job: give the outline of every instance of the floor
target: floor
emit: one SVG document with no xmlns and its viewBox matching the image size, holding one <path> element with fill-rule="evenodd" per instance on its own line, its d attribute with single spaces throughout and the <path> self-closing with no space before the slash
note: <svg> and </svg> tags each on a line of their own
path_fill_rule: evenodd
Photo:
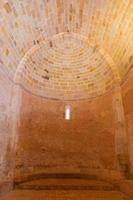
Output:
<svg viewBox="0 0 133 200">
<path fill-rule="evenodd" d="M 52 191 L 48 191 L 40 190 L 42 191 L 30 190 L 15 190 L 8 195 L 0 199 L 1 200 L 127 200 L 123 195 L 122 193 L 115 191 L 90 191 L 84 190 L 86 191 L 80 190 L 72 190 L 67 191 L 63 190 L 59 191 L 54 190 Z"/>
</svg>

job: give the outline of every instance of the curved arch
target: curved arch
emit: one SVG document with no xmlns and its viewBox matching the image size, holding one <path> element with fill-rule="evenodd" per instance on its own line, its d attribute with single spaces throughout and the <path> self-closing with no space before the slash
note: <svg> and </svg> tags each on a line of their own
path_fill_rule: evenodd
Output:
<svg viewBox="0 0 133 200">
<path fill-rule="evenodd" d="M 118 73 L 117 67 L 110 56 L 108 54 L 105 50 L 96 44 L 92 43 L 93 42 L 88 41 L 88 38 L 84 36 L 80 35 L 76 33 L 72 33 L 62 32 L 62 33 L 54 35 L 51 40 L 49 38 L 47 41 L 43 41 L 39 44 L 34 45 L 25 55 L 20 62 L 15 73 L 14 77 L 14 81 L 16 84 L 20 84 L 23 85 L 21 81 L 22 81 L 22 74 L 24 70 L 25 66 L 25 62 L 27 64 L 29 58 L 35 54 L 36 56 L 36 52 L 40 51 L 41 53 L 41 48 L 42 48 L 47 44 L 54 45 L 51 43 L 56 41 L 60 40 L 59 41 L 63 38 L 63 40 L 66 36 L 69 37 L 69 36 L 75 39 L 80 42 L 83 41 L 87 47 L 93 49 L 94 53 L 96 50 L 100 56 L 101 55 L 103 57 L 103 61 L 106 62 L 110 69 L 114 77 L 114 82 L 119 82 L 120 80 L 119 71 Z M 96 94 L 93 96 L 93 95 L 88 98 L 98 96 L 100 95 L 98 93 L 96 96 Z M 38 91 L 37 90 L 32 93 L 36 93 L 39 95 Z M 75 73 L 77 76 L 78 77 L 77 73 Z M 43 96 L 42 94 L 39 96 Z M 80 51 L 80 46 L 79 49 Z M 106 92 L 101 92 L 104 93 Z M 30 90 L 29 88 L 28 90 Z M 95 92 L 97 93 L 97 91 Z M 85 97 L 87 98 L 89 97 Z M 80 99 L 82 99 L 81 97 Z M 82 48 L 81 49 L 82 51 Z M 85 53 L 86 55 L 86 52 Z M 54 67 L 54 64 L 53 65 Z M 78 82 L 77 83 L 78 85 Z M 91 83 L 90 84 L 91 86 Z M 58 100 L 58 97 L 57 98 Z"/>
</svg>

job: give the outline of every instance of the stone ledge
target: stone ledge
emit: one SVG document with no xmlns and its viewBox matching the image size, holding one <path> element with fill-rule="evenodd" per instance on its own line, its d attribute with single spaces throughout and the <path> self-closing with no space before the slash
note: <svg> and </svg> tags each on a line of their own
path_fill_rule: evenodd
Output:
<svg viewBox="0 0 133 200">
<path fill-rule="evenodd" d="M 81 173 L 82 172 L 64 172 L 66 171 L 59 173 L 61 172 L 56 172 L 52 171 L 50 172 L 44 171 L 32 172 L 24 174 L 20 174 L 15 177 L 14 183 L 17 184 L 23 182 L 27 182 L 27 181 L 39 179 L 44 178 L 62 178 L 66 179 L 70 178 L 85 179 L 102 180 L 108 182 L 112 184 L 118 185 L 119 182 L 124 179 L 123 175 L 119 172 L 114 170 L 96 169 L 91 169 L 89 170 L 85 170 Z"/>
</svg>

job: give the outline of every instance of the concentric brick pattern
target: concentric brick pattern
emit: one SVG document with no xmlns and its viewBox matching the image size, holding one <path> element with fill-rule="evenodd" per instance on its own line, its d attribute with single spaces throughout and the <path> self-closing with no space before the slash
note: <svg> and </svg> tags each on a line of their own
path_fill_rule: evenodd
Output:
<svg viewBox="0 0 133 200">
<path fill-rule="evenodd" d="M 89 44 L 86 39 L 77 34 L 67 33 L 57 35 L 50 40 L 43 43 L 35 47 L 26 55 L 18 69 L 15 79 L 16 82 L 19 83 L 28 90 L 33 93 L 46 97 L 50 98 L 63 99 L 78 99 L 95 97 L 104 93 L 112 87 L 114 82 L 114 76 L 110 67 L 103 55 L 100 54 L 100 50 L 95 46 Z"/>
<path fill-rule="evenodd" d="M 108 52 L 108 53 L 113 59 L 122 78 L 132 66 L 133 62 L 132 50 L 133 46 L 133 37 L 132 33 L 133 27 L 132 13 L 133 1 L 131 0 L 59 0 L 34 0 L 30 1 L 24 0 L 0 0 L 0 66 L 3 71 L 11 78 L 13 78 L 15 72 L 21 60 L 27 51 L 34 45 L 42 41 L 42 40 L 46 40 L 56 34 L 67 31 L 80 34 L 86 36 L 90 40 L 97 44 Z"/>
</svg>

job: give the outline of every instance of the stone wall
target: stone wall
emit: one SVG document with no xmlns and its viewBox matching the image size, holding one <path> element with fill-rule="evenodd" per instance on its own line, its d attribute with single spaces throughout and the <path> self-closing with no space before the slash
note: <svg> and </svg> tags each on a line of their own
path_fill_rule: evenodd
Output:
<svg viewBox="0 0 133 200">
<path fill-rule="evenodd" d="M 105 169 L 112 170 L 116 169 L 115 143 L 114 138 L 114 116 L 112 106 L 112 93 L 106 95 L 90 101 L 72 101 L 68 102 L 49 100 L 45 100 L 44 98 L 38 97 L 28 93 L 22 89 L 22 98 L 20 114 L 20 124 L 18 130 L 18 143 L 16 155 L 16 176 L 23 175 L 28 173 L 51 172 L 82 172 L 88 172 L 91 170 Z M 68 103 L 71 107 L 72 113 L 70 122 L 64 119 L 64 108 Z"/>
<path fill-rule="evenodd" d="M 124 83 L 122 87 L 123 102 L 124 106 L 125 116 L 127 129 L 128 139 L 128 149 L 129 153 L 130 169 L 132 174 L 133 172 L 133 70 L 131 70 L 127 80 Z"/>
<path fill-rule="evenodd" d="M 0 195 L 1 193 L 1 188 L 3 192 L 8 189 L 9 189 L 10 182 L 11 182 L 13 177 L 12 164 L 12 144 L 11 125 L 11 117 L 10 113 L 11 97 L 11 89 L 12 85 L 10 81 L 6 78 L 5 77 L 4 73 L 1 72 L 0 75 Z"/>
</svg>

